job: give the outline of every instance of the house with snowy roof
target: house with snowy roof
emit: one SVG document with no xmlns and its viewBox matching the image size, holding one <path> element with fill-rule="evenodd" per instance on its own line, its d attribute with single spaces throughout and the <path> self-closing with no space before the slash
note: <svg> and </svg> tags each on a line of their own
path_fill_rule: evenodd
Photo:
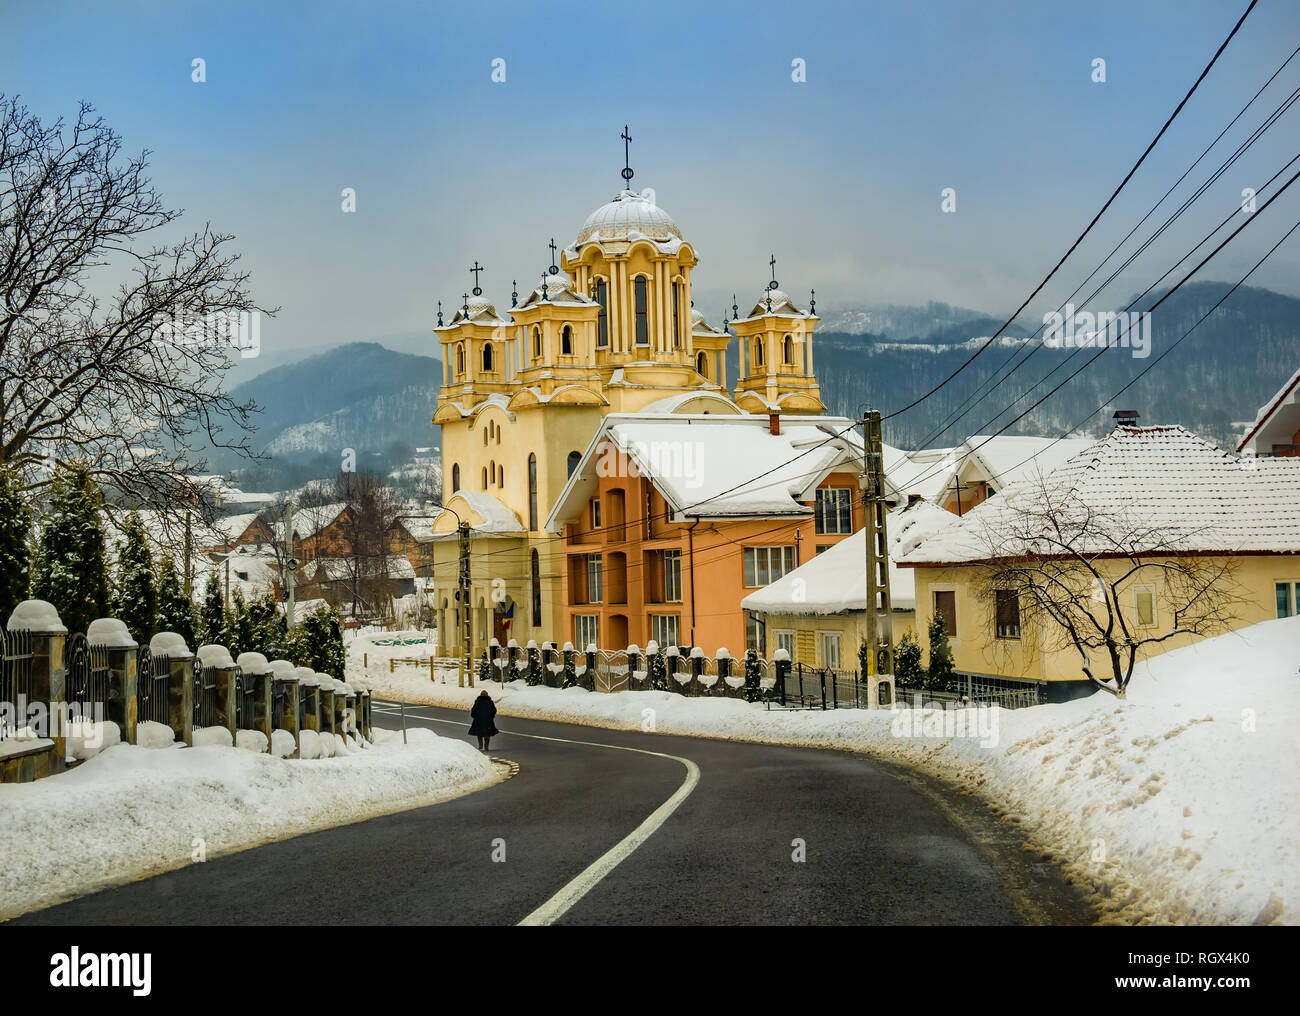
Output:
<svg viewBox="0 0 1300 1016">
<path fill-rule="evenodd" d="M 944 618 L 957 670 L 966 687 L 1037 686 L 1049 701 L 1091 692 L 1083 665 L 1099 675 L 1110 671 L 1109 662 L 1081 652 L 1040 609 L 1028 624 L 1031 605 L 1022 591 L 995 588 L 989 578 L 1054 562 L 1076 563 L 1096 606 L 1091 616 L 1108 618 L 1148 655 L 1188 644 L 1199 636 L 1182 632 L 1197 605 L 1184 599 L 1192 571 L 1218 576 L 1206 589 L 1225 604 L 1220 623 L 1230 629 L 1297 612 L 1300 602 L 1300 457 L 1238 457 L 1177 426 L 1121 426 L 1056 467 L 1024 477 L 899 556 L 897 566 L 914 570 L 918 629 L 937 613 Z M 1071 582 L 1071 568 L 1061 567 L 1056 581 Z"/>
<path fill-rule="evenodd" d="M 1300 370 L 1297 370 L 1272 398 L 1259 409 L 1255 422 L 1248 428 L 1238 446 L 1238 451 L 1259 456 L 1300 456 Z"/>
<path fill-rule="evenodd" d="M 858 667 L 858 650 L 867 640 L 867 611 L 865 530 L 861 530 L 820 552 L 772 583 L 745 596 L 739 604 L 747 614 L 757 617 L 765 628 L 765 641 L 769 650 L 784 649 L 793 662 L 807 667 L 852 670 Z M 895 645 L 905 634 L 916 631 L 915 570 L 897 567 L 897 559 L 952 522 L 953 514 L 929 502 L 922 500 L 890 512 L 887 521 L 892 636 Z"/>
</svg>

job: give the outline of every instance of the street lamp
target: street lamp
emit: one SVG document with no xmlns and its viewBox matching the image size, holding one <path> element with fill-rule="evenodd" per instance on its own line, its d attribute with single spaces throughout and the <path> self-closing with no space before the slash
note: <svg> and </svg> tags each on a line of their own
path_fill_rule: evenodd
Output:
<svg viewBox="0 0 1300 1016">
<path fill-rule="evenodd" d="M 462 616 L 462 652 L 458 685 L 464 688 L 467 675 L 469 686 L 473 688 L 472 653 L 471 643 L 472 635 L 472 624 L 470 614 L 470 588 L 471 584 L 469 536 L 471 527 L 454 509 L 440 505 L 434 505 L 442 511 L 449 512 L 457 519 L 458 551 L 458 577 L 456 597 Z M 397 516 L 398 519 L 415 518 L 428 518 L 437 519 L 439 515 L 414 514 Z"/>
</svg>

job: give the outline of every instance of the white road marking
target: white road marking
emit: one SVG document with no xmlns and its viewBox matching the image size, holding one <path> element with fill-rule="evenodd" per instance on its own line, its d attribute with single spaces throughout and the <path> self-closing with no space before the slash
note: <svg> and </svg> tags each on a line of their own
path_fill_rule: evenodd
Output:
<svg viewBox="0 0 1300 1016">
<path fill-rule="evenodd" d="M 629 747 L 538 735 L 511 732 L 510 736 L 633 752 L 677 761 L 686 768 L 686 778 L 678 790 L 645 819 L 638 827 L 573 879 L 548 900 L 519 922 L 519 926 L 543 926 L 552 924 L 560 918 L 662 826 L 667 819 L 693 791 L 700 781 L 699 765 L 684 757 Z M 416 715 L 413 719 L 459 725 L 464 722 Z"/>
</svg>

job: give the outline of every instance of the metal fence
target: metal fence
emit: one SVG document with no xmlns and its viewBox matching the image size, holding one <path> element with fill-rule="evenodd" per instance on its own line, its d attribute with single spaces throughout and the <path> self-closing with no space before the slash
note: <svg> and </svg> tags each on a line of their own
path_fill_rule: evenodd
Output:
<svg viewBox="0 0 1300 1016">
<path fill-rule="evenodd" d="M 169 656 L 161 654 L 156 656 L 152 654 L 147 646 L 141 646 L 137 660 L 137 717 L 139 722 L 151 721 L 166 725 L 170 725 L 170 683 L 171 661 Z"/>
<path fill-rule="evenodd" d="M 0 627 L 0 646 L 3 650 L 3 657 L 0 663 L 0 704 L 8 704 L 12 712 L 0 717 L 0 742 L 12 736 L 22 721 L 20 706 L 32 700 L 34 691 L 33 674 L 32 640 L 29 631 L 19 630 L 6 632 Z"/>
<path fill-rule="evenodd" d="M 66 701 L 80 704 L 84 714 L 95 705 L 106 707 L 110 696 L 110 673 L 107 648 L 103 646 L 91 645 L 84 634 L 74 633 L 65 639 L 63 660 L 65 671 L 65 689 Z"/>
<path fill-rule="evenodd" d="M 236 669 L 235 682 L 235 724 L 237 729 L 251 729 L 255 726 L 256 708 L 256 692 L 257 682 L 254 675 L 245 675 L 241 669 Z"/>
<path fill-rule="evenodd" d="M 197 659 L 194 665 L 193 724 L 195 728 L 213 726 L 217 724 L 218 714 L 216 668 L 203 666 Z"/>
</svg>

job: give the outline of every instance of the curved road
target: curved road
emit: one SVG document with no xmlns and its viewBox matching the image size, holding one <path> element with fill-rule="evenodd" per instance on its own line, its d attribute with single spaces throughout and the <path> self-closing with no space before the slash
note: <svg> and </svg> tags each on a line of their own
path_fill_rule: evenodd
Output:
<svg viewBox="0 0 1300 1016">
<path fill-rule="evenodd" d="M 447 802 L 306 835 L 197 864 L 23 916 L 10 923 L 72 925 L 123 924 L 517 924 L 529 917 L 564 924 L 956 924 L 1087 923 L 1091 916 L 1049 864 L 1019 849 L 1019 836 L 979 805 L 906 772 L 848 753 L 609 730 L 500 716 L 491 754 L 518 764 L 518 774 L 488 789 Z M 464 737 L 468 720 L 461 711 L 407 706 L 407 726 L 425 725 L 444 735 Z M 375 723 L 396 728 L 398 713 L 377 702 Z M 638 828 L 647 837 L 628 855 L 625 840 Z M 570 885 L 604 857 L 607 868 Z M 681 802 L 663 818 L 675 794 Z"/>
</svg>

